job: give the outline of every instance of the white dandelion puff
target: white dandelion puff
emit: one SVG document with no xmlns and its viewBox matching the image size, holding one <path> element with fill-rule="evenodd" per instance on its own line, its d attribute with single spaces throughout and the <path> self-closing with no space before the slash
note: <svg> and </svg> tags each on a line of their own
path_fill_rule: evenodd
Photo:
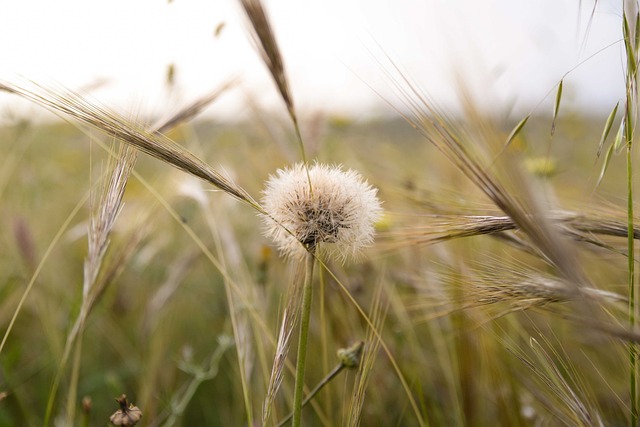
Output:
<svg viewBox="0 0 640 427">
<path fill-rule="evenodd" d="M 377 194 L 377 189 L 371 186 L 356 172 L 352 170 L 345 171 L 339 166 L 330 166 L 317 163 L 310 167 L 307 174 L 304 164 L 298 163 L 289 168 L 281 169 L 267 181 L 262 202 L 265 210 L 269 215 L 263 215 L 266 226 L 265 235 L 273 240 L 283 254 L 297 258 L 303 256 L 307 251 L 320 249 L 328 254 L 344 259 L 357 256 L 361 250 L 373 243 L 374 223 L 380 218 L 382 210 Z"/>
</svg>

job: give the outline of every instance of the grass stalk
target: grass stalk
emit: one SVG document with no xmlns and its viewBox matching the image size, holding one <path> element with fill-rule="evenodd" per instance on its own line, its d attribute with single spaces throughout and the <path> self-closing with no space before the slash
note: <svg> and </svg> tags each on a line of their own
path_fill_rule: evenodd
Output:
<svg viewBox="0 0 640 427">
<path fill-rule="evenodd" d="M 309 392 L 309 393 L 302 403 L 302 407 L 306 406 L 319 392 L 322 388 L 326 385 L 342 371 L 346 366 L 342 364 L 339 364 L 321 381 L 317 384 L 315 388 Z M 293 412 L 277 424 L 277 427 L 282 427 L 288 423 L 293 417 Z"/>
<path fill-rule="evenodd" d="M 53 250 L 69 227 L 72 221 L 86 202 L 89 196 L 88 192 L 75 206 L 65 220 L 52 240 L 26 287 L 20 300 L 16 308 L 8 326 L 0 343 L 0 355 L 4 348 L 18 316 L 25 302 L 27 297 L 31 291 L 45 264 Z"/>
<path fill-rule="evenodd" d="M 329 332 L 327 310 L 327 302 L 325 290 L 326 290 L 326 284 L 324 274 L 322 269 L 319 269 L 319 288 L 320 294 L 319 309 L 320 313 L 319 317 L 320 327 L 320 343 L 322 351 L 321 354 L 321 361 L 323 372 L 327 372 L 329 369 L 329 356 L 328 352 L 329 344 Z M 325 406 L 324 410 L 331 419 L 332 412 L 332 401 L 329 388 L 325 392 Z"/>
<path fill-rule="evenodd" d="M 301 423 L 301 414 L 303 399 L 304 378 L 306 362 L 307 343 L 310 321 L 310 317 L 312 297 L 312 283 L 314 263 L 315 259 L 314 254 L 314 250 L 310 250 L 305 258 L 305 274 L 303 286 L 303 294 L 302 299 L 300 332 L 298 344 L 294 395 L 292 427 L 300 427 Z"/>
<path fill-rule="evenodd" d="M 80 334 L 77 340 L 73 357 L 70 384 L 67 400 L 66 418 L 70 423 L 74 421 L 77 401 L 77 397 L 78 383 L 80 375 L 80 367 L 82 356 L 83 335 Z M 80 328 L 84 331 L 84 321 Z"/>
<path fill-rule="evenodd" d="M 629 325 L 632 330 L 635 326 L 636 321 L 635 280 L 635 245 L 633 235 L 634 226 L 633 209 L 633 169 L 632 154 L 637 96 L 637 88 L 636 84 L 637 74 L 637 33 L 638 15 L 636 2 L 625 1 L 624 6 L 623 21 L 622 19 L 625 50 L 627 55 L 626 70 L 626 104 L 624 120 L 624 132 L 626 143 L 627 195 L 627 210 L 628 230 L 627 234 L 628 248 L 627 265 L 629 302 L 628 313 Z M 637 378 L 637 347 L 635 343 L 628 343 L 630 408 L 631 412 L 630 425 L 635 427 L 638 423 Z M 632 12 L 633 19 L 630 23 L 628 12 Z"/>
<path fill-rule="evenodd" d="M 632 146 L 631 141 L 628 141 L 627 148 L 627 186 L 628 216 L 628 254 L 627 258 L 628 262 L 628 285 L 629 303 L 628 314 L 630 327 L 633 328 L 636 322 L 635 317 L 635 261 L 634 257 L 635 253 L 635 245 L 632 231 L 634 226 L 633 213 L 633 191 L 632 182 L 633 178 L 632 157 Z M 629 342 L 629 381 L 630 391 L 631 421 L 630 425 L 636 426 L 638 419 L 637 394 L 637 348 L 635 343 Z"/>
</svg>

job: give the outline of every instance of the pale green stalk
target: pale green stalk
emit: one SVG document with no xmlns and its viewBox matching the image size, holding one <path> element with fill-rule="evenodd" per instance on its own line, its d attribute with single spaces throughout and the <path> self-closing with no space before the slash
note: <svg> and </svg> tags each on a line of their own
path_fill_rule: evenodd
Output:
<svg viewBox="0 0 640 427">
<path fill-rule="evenodd" d="M 627 256 L 628 262 L 628 289 L 629 297 L 628 318 L 631 329 L 635 328 L 636 321 L 635 280 L 635 258 L 633 206 L 633 172 L 632 159 L 633 131 L 635 124 L 635 117 L 637 92 L 636 91 L 637 66 L 636 57 L 637 53 L 638 31 L 637 23 L 638 17 L 637 6 L 635 2 L 624 1 L 623 26 L 624 41 L 627 57 L 626 82 L 626 104 L 624 121 L 625 135 L 627 147 L 627 186 L 628 252 Z M 628 343 L 629 371 L 630 405 L 631 412 L 630 426 L 635 427 L 638 423 L 637 386 L 637 346 L 633 343 Z M 633 23 L 628 22 L 628 11 L 633 11 Z"/>
<path fill-rule="evenodd" d="M 84 325 L 84 320 L 80 327 L 81 332 L 78 335 L 73 358 L 69 390 L 67 398 L 67 413 L 66 418 L 68 422 L 72 423 L 75 418 L 75 412 L 77 401 L 77 392 L 80 373 L 80 365 L 81 361 L 83 337 Z"/>
<path fill-rule="evenodd" d="M 301 427 L 301 413 L 303 398 L 304 378 L 306 362 L 307 343 L 310 321 L 310 317 L 312 297 L 312 282 L 314 262 L 314 247 L 305 255 L 305 275 L 303 287 L 303 294 L 301 319 L 296 366 L 295 387 L 294 393 L 293 414 L 292 427 Z"/>
<path fill-rule="evenodd" d="M 328 335 L 328 321 L 326 318 L 325 282 L 324 277 L 323 270 L 319 269 L 319 276 L 320 300 L 319 309 L 320 307 L 320 337 L 322 352 L 321 356 L 322 366 L 324 372 L 328 371 L 329 367 L 328 342 L 329 342 Z M 332 401 L 330 397 L 329 389 L 325 394 L 325 405 L 324 409 L 331 420 L 332 418 Z"/>
<path fill-rule="evenodd" d="M 627 158 L 628 220 L 628 282 L 629 304 L 628 310 L 629 324 L 633 328 L 635 324 L 635 272 L 633 226 L 634 228 L 633 213 L 633 195 L 632 182 L 633 176 L 632 171 L 632 145 L 630 140 L 627 145 Z M 636 345 L 630 341 L 629 346 L 629 364 L 630 368 L 629 379 L 630 383 L 631 417 L 631 426 L 636 426 L 638 419 L 637 396 L 637 386 L 636 382 L 637 374 L 637 352 Z"/>
<path fill-rule="evenodd" d="M 306 406 L 315 396 L 318 392 L 334 378 L 347 366 L 343 364 L 339 364 L 321 381 L 317 385 L 307 396 L 302 403 L 302 407 Z M 293 412 L 277 424 L 277 427 L 282 427 L 288 423 L 293 416 Z"/>
</svg>

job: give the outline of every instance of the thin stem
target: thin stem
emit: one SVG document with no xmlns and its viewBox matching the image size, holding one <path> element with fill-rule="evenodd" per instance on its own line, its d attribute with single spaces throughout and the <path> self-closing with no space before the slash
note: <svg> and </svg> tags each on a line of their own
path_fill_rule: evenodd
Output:
<svg viewBox="0 0 640 427">
<path fill-rule="evenodd" d="M 67 230 L 70 224 L 84 204 L 88 198 L 89 193 L 87 193 L 76 205 L 57 232 L 44 254 L 41 260 L 28 283 L 7 327 L 1 342 L 0 343 L 0 354 L 1 354 L 18 316 L 27 298 L 51 253 L 63 235 Z"/>
<path fill-rule="evenodd" d="M 67 400 L 67 414 L 66 419 L 70 424 L 74 424 L 78 384 L 79 379 L 82 350 L 84 327 L 84 321 L 82 321 L 80 328 L 80 332 L 78 333 L 73 360 L 69 390 Z"/>
<path fill-rule="evenodd" d="M 325 310 L 326 306 L 325 291 L 325 283 L 323 271 L 324 270 L 319 269 L 319 271 L 320 305 L 319 303 L 320 313 L 320 339 L 322 352 L 321 357 L 323 371 L 326 372 L 329 370 L 328 338 L 328 323 L 326 317 L 327 315 Z M 329 390 L 325 394 L 325 412 L 332 420 L 332 401 Z"/>
<path fill-rule="evenodd" d="M 624 43 L 627 56 L 626 81 L 626 104 L 624 120 L 625 137 L 627 149 L 627 198 L 628 230 L 627 234 L 628 240 L 628 290 L 629 298 L 628 317 L 631 330 L 635 328 L 636 319 L 635 284 L 634 230 L 633 203 L 633 182 L 632 151 L 637 103 L 637 64 L 636 59 L 638 54 L 637 37 L 638 10 L 636 1 L 623 0 L 623 27 Z M 633 343 L 628 343 L 629 369 L 630 406 L 631 410 L 630 426 L 636 427 L 638 423 L 637 388 L 637 361 L 638 357 L 637 346 Z M 632 20 L 628 21 L 630 11 Z"/>
<path fill-rule="evenodd" d="M 629 305 L 628 311 L 630 327 L 633 329 L 635 325 L 635 289 L 634 285 L 635 279 L 634 243 L 633 236 L 633 205 L 632 186 L 631 145 L 629 143 L 627 153 L 628 194 L 628 219 L 629 223 L 628 234 L 628 283 Z M 630 383 L 631 417 L 631 426 L 637 426 L 638 420 L 637 393 L 637 351 L 636 344 L 632 342 L 629 345 L 629 364 L 630 368 L 629 377 Z"/>
<path fill-rule="evenodd" d="M 309 393 L 302 403 L 302 407 L 306 406 L 325 385 L 326 385 L 346 367 L 343 363 L 336 365 L 334 369 L 322 380 L 317 384 L 315 388 L 311 391 Z M 283 427 L 293 417 L 293 413 L 290 413 L 288 416 L 278 423 L 276 427 Z"/>
<path fill-rule="evenodd" d="M 300 427 L 301 423 L 301 413 L 303 396 L 304 378 L 306 362 L 307 342 L 310 320 L 310 316 L 312 296 L 312 282 L 314 263 L 314 250 L 310 250 L 306 255 L 305 278 L 304 277 L 302 308 L 296 367 L 295 388 L 294 393 L 293 416 L 292 427 Z"/>
</svg>

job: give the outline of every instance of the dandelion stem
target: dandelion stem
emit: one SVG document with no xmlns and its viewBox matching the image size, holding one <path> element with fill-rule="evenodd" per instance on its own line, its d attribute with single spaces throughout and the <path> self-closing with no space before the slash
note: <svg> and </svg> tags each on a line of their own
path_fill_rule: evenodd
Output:
<svg viewBox="0 0 640 427">
<path fill-rule="evenodd" d="M 314 258 L 315 247 L 310 249 L 306 256 L 305 276 L 303 287 L 303 294 L 301 320 L 296 367 L 292 427 L 300 427 L 301 423 L 301 414 L 303 395 L 305 367 L 306 363 L 307 342 L 310 320 L 310 316 L 312 297 L 312 281 L 315 256 Z"/>
<path fill-rule="evenodd" d="M 341 364 L 336 365 L 332 371 L 316 385 L 316 386 L 307 396 L 302 403 L 302 407 L 306 406 L 325 385 L 326 385 L 343 370 L 347 366 L 341 363 Z M 288 420 L 289 422 L 293 416 L 292 412 L 287 417 L 280 421 L 276 427 L 282 427 L 287 424 Z"/>
</svg>

